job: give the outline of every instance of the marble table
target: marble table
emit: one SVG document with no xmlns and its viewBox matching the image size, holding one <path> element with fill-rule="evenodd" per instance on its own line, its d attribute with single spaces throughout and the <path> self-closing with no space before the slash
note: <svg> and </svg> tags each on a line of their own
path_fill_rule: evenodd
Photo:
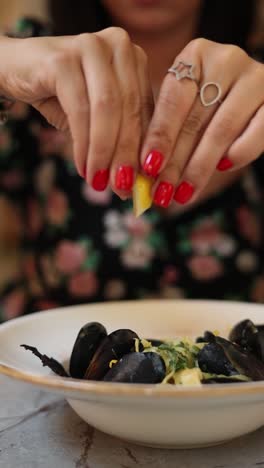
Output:
<svg viewBox="0 0 264 468">
<path fill-rule="evenodd" d="M 66 402 L 53 395 L 32 388 L 24 384 L 0 376 L 0 468 L 7 468 L 81 468 L 219 468 L 264 468 L 264 429 L 226 445 L 208 449 L 175 451 L 151 449 L 135 446 L 108 436 L 97 431 L 83 422 L 75 415 Z"/>
</svg>

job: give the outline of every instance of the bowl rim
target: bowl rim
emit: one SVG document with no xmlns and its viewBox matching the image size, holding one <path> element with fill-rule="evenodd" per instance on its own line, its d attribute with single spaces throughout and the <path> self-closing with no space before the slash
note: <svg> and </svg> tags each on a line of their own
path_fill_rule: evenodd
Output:
<svg viewBox="0 0 264 468">
<path fill-rule="evenodd" d="M 6 365 L 0 359 L 0 374 L 51 391 L 63 391 L 78 392 L 84 396 L 119 397 L 117 398 L 128 397 L 138 398 L 143 397 L 150 397 L 172 399 L 187 399 L 189 398 L 202 400 L 218 398 L 230 398 L 246 396 L 259 397 L 264 400 L 264 381 L 207 385 L 184 387 L 172 385 L 152 384 L 140 384 L 118 383 L 95 381 L 87 381 L 50 375 L 44 375 L 20 370 L 14 367 Z M 8 321 L 0 325 L 0 332 L 4 329 L 10 329 L 16 322 L 30 321 L 31 318 L 36 318 L 41 316 L 41 314 L 51 315 L 56 312 L 78 307 L 86 309 L 88 306 L 99 307 L 106 306 L 111 304 L 111 306 L 138 303 L 138 301 L 115 301 L 108 303 L 85 304 L 61 307 L 16 318 Z M 185 300 L 162 299 L 160 300 L 149 300 L 139 301 L 151 305 L 158 302 L 187 303 L 203 303 L 218 304 L 224 302 L 225 306 L 230 305 L 234 307 L 240 306 L 241 308 L 248 306 L 255 308 L 264 308 L 262 304 L 246 303 L 240 303 L 233 301 L 197 300 Z"/>
</svg>

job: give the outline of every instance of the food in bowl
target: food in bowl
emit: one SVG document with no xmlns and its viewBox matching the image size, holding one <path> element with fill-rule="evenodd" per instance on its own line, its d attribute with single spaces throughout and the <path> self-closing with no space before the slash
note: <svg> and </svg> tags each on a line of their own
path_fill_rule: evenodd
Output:
<svg viewBox="0 0 264 468">
<path fill-rule="evenodd" d="M 72 350 L 68 372 L 57 360 L 39 352 L 35 347 L 23 344 L 22 347 L 30 351 L 42 361 L 43 366 L 48 366 L 54 373 L 63 377 L 119 383 L 197 385 L 220 383 L 258 381 L 264 380 L 264 325 L 255 325 L 251 320 L 244 320 L 232 328 L 227 340 L 216 333 L 206 331 L 203 336 L 193 340 L 186 338 L 178 338 L 174 340 L 156 340 L 141 338 L 134 331 L 127 329 L 120 329 L 108 334 L 106 329 L 101 323 L 91 322 L 83 326 L 79 332 Z"/>
</svg>

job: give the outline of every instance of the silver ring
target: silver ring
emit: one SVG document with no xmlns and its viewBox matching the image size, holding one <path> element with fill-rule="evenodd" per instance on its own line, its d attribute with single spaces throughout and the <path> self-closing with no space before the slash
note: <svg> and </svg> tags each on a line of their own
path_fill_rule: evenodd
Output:
<svg viewBox="0 0 264 468">
<path fill-rule="evenodd" d="M 179 81 L 185 78 L 189 79 L 197 83 L 198 85 L 198 80 L 195 78 L 194 73 L 195 65 L 186 63 L 187 62 L 179 61 L 176 65 L 168 69 L 168 73 L 173 73 L 178 81 Z"/>
<path fill-rule="evenodd" d="M 220 103 L 222 102 L 221 98 L 222 94 L 222 89 L 219 83 L 215 82 L 206 82 L 201 88 L 198 93 L 200 95 L 200 99 L 203 106 L 208 107 L 213 105 L 216 103 Z M 215 97 L 209 101 L 206 101 L 205 96 L 205 90 L 210 86 L 214 86 L 216 89 L 217 93 Z"/>
</svg>

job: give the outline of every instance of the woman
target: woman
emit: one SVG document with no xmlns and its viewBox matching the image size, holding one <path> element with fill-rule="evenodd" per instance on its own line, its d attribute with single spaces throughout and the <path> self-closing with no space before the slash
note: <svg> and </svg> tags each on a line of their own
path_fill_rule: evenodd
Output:
<svg viewBox="0 0 264 468">
<path fill-rule="evenodd" d="M 262 206 L 263 163 L 259 156 L 264 148 L 264 65 L 250 57 L 248 41 L 255 10 L 255 1 L 241 0 L 239 11 L 227 1 L 191 0 L 104 0 L 88 2 L 50 2 L 50 10 L 59 33 L 68 36 L 48 37 L 46 28 L 26 20 L 19 23 L 21 36 L 39 35 L 44 37 L 20 39 L 7 37 L 0 40 L 1 61 L 0 70 L 1 95 L 32 106 L 16 105 L 11 112 L 10 120 L 1 130 L 1 189 L 20 205 L 25 227 L 23 239 L 24 265 L 2 298 L 2 320 L 35 310 L 80 302 L 151 297 L 183 297 L 249 300 L 260 301 L 264 299 Z M 130 198 L 136 174 L 140 171 L 155 179 L 153 190 L 154 207 L 137 220 L 132 215 Z M 244 167 L 258 159 L 249 170 Z M 48 126 L 46 120 L 60 131 Z"/>
</svg>

